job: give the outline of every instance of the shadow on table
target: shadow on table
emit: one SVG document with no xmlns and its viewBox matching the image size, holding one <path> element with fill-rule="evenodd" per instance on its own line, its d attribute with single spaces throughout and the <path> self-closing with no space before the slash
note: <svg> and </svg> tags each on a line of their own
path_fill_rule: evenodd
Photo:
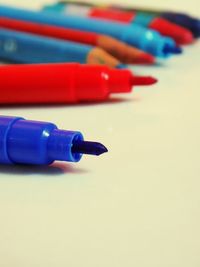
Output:
<svg viewBox="0 0 200 267">
<path fill-rule="evenodd" d="M 0 164 L 0 177 L 1 179 L 1 174 L 19 175 L 23 176 L 35 175 L 54 176 L 68 174 L 73 174 L 71 173 L 78 174 L 82 174 L 87 172 L 86 170 L 80 169 L 69 164 L 63 163 L 55 163 L 49 166 L 31 165 L 4 165 Z"/>
<path fill-rule="evenodd" d="M 62 103 L 61 104 L 55 103 L 47 104 L 49 103 L 33 104 L 2 104 L 1 103 L 0 108 L 12 110 L 11 109 L 21 108 L 25 108 L 25 109 L 29 108 L 33 109 L 34 108 L 38 109 L 39 108 L 64 108 L 66 107 L 71 108 L 75 107 L 76 109 L 80 107 L 94 106 L 97 105 L 107 105 L 120 104 L 128 102 L 137 102 L 141 100 L 138 98 L 129 99 L 121 97 L 112 97 L 105 101 L 83 102 L 79 103 L 77 103 L 66 104 Z"/>
</svg>

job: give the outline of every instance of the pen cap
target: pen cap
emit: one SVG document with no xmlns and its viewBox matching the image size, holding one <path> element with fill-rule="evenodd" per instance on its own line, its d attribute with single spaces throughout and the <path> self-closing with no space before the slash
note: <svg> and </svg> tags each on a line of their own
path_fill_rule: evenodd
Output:
<svg viewBox="0 0 200 267">
<path fill-rule="evenodd" d="M 66 131 L 57 129 L 56 125 L 48 122 L 42 122 L 26 120 L 22 118 L 16 117 L 8 117 L 0 116 L 0 162 L 10 164 L 16 163 L 25 164 L 51 164 L 55 160 L 67 161 L 76 162 L 81 159 L 82 154 L 78 153 L 72 153 L 72 149 L 73 142 L 79 140 L 83 140 L 81 133 L 72 131 Z"/>
<path fill-rule="evenodd" d="M 165 52 L 165 47 L 167 46 L 172 47 L 172 48 L 176 46 L 175 42 L 170 38 L 161 36 L 158 32 L 143 27 L 136 24 L 130 24 L 132 25 L 127 26 L 126 30 L 122 34 L 122 41 L 123 41 L 131 45 L 138 47 L 140 47 L 140 49 L 150 53 L 151 54 L 159 57 L 164 58 L 168 57 L 171 54 Z"/>
</svg>

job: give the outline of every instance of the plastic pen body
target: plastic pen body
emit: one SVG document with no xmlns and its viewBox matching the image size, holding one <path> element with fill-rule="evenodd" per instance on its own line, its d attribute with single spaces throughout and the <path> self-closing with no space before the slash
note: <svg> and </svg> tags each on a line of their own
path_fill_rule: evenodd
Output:
<svg viewBox="0 0 200 267">
<path fill-rule="evenodd" d="M 99 48 L 95 48 L 92 46 L 66 41 L 58 40 L 58 39 L 42 37 L 37 35 L 25 33 L 20 32 L 1 28 L 0 33 L 0 56 L 2 60 L 9 61 L 17 63 L 47 63 L 70 62 L 74 62 L 92 64 L 103 64 L 107 65 L 111 67 L 120 67 L 121 63 L 116 59 Z"/>
<path fill-rule="evenodd" d="M 0 116 L 0 163 L 9 164 L 36 164 L 40 165 L 47 164 L 51 164 L 54 160 L 73 161 L 71 162 L 80 161 L 82 154 L 72 154 L 71 149 L 72 143 L 75 138 L 83 140 L 81 133 L 77 132 L 69 132 L 59 131 L 59 137 L 55 139 L 55 135 L 58 131 L 56 125 L 49 123 L 45 122 L 27 121 L 22 118 L 18 117 L 14 117 Z M 60 150 L 58 153 L 58 147 L 56 150 L 56 146 L 60 146 Z M 54 157 L 56 153 L 56 159 Z"/>
<path fill-rule="evenodd" d="M 67 16 L 61 15 L 57 16 L 57 13 L 45 12 L 44 11 L 36 12 L 21 9 L 9 8 L 11 7 L 0 6 L 0 16 L 9 17 L 11 18 L 25 20 L 40 23 L 53 25 L 63 27 L 70 27 L 70 28 L 88 31 L 109 35 L 136 47 L 152 54 L 159 57 L 167 57 L 173 53 L 175 47 L 176 47 L 175 43 L 172 39 L 163 37 L 156 32 L 145 28 L 141 26 L 134 25 L 134 26 L 121 23 L 116 23 L 99 20 L 96 20 L 89 18 L 73 16 Z"/>
<path fill-rule="evenodd" d="M 84 101 L 102 101 L 107 99 L 111 93 L 127 92 L 131 92 L 134 83 L 131 82 L 132 76 L 131 72 L 128 70 L 122 70 L 112 69 L 105 66 L 101 66 L 83 65 L 74 63 L 68 64 L 63 63 L 53 64 L 8 65 L 0 67 L 0 84 L 3 89 L 0 95 L 0 104 L 19 104 L 58 103 L 76 103 Z"/>
<path fill-rule="evenodd" d="M 200 20 L 187 14 L 172 11 L 153 9 L 148 8 L 146 9 L 139 7 L 127 7 L 120 5 L 104 5 L 98 4 L 98 5 L 99 6 L 105 8 L 111 8 L 117 10 L 142 13 L 148 16 L 152 16 L 155 18 L 160 19 L 158 18 L 163 18 L 173 23 L 181 26 L 188 29 L 188 30 L 192 32 L 193 36 L 193 37 L 197 38 L 200 37 Z M 61 1 L 55 4 L 47 6 L 45 6 L 45 10 L 53 11 L 62 12 L 66 4 L 81 5 L 87 7 L 91 7 L 97 6 L 97 5 L 96 3 L 95 5 L 88 2 L 75 1 L 68 0 L 66 1 Z"/>
<path fill-rule="evenodd" d="M 115 57 L 124 63 L 131 64 L 152 64 L 155 62 L 155 58 L 151 55 L 131 46 L 128 45 L 116 39 L 106 35 L 96 34 L 98 33 L 82 31 L 73 29 L 41 24 L 22 20 L 18 20 L 4 17 L 0 17 L 0 26 L 7 29 L 30 33 L 59 39 L 64 40 L 72 41 L 96 46 L 101 48 L 114 57 Z"/>
<path fill-rule="evenodd" d="M 108 151 L 101 143 L 84 141 L 83 135 L 79 131 L 59 130 L 55 124 L 48 122 L 26 120 L 20 117 L 0 116 L 0 164 L 21 164 L 48 165 L 54 162 L 55 160 L 73 162 L 77 162 L 81 160 L 83 154 L 99 155 Z"/>
<path fill-rule="evenodd" d="M 83 65 L 76 63 L 72 63 L 68 64 L 64 63 L 56 63 L 52 64 L 32 64 L 10 65 L 0 66 L 0 83 L 2 90 L 0 96 L 0 104 L 20 104 L 57 103 L 71 103 L 86 102 L 103 101 L 107 100 L 112 93 L 127 93 L 131 92 L 134 85 L 149 85 L 154 84 L 157 80 L 151 77 L 134 76 L 132 72 L 127 69 L 114 69 L 106 66 L 94 65 Z"/>
<path fill-rule="evenodd" d="M 62 41 L 46 38 L 41 37 L 34 35 L 22 33 L 16 31 L 12 31 L 5 29 L 0 29 L 0 55 L 1 59 L 11 61 L 18 63 L 38 63 L 61 62 L 74 62 L 87 63 L 87 57 L 93 47 L 87 46 L 83 46 L 75 43 Z"/>
<path fill-rule="evenodd" d="M 150 29 L 158 31 L 161 35 L 167 36 L 174 39 L 175 40 L 177 44 L 182 45 L 190 44 L 194 41 L 192 33 L 187 29 L 178 25 L 175 24 L 163 18 L 156 17 L 152 15 L 143 13 L 141 12 L 127 12 L 113 9 L 91 8 L 90 9 L 89 13 L 88 11 L 89 17 L 93 17 L 105 19 L 112 20 L 120 22 L 125 22 L 125 23 L 134 25 L 136 23 Z"/>
<path fill-rule="evenodd" d="M 163 18 L 171 22 L 186 28 L 192 32 L 193 36 L 193 37 L 197 38 L 200 37 L 200 19 L 196 18 L 184 13 L 164 10 L 152 9 L 149 8 L 145 9 L 137 7 L 131 8 L 133 7 L 128 8 L 128 7 L 113 5 L 109 7 L 119 10 L 143 13 L 144 14 L 148 16 L 149 15 L 158 18 Z M 58 3 L 58 7 L 56 9 L 61 11 L 63 8 L 64 3 Z M 89 6 L 92 4 L 86 3 L 87 6 Z M 49 10 L 53 7 L 49 6 Z M 80 4 L 84 4 L 82 3 L 77 3 Z"/>
</svg>

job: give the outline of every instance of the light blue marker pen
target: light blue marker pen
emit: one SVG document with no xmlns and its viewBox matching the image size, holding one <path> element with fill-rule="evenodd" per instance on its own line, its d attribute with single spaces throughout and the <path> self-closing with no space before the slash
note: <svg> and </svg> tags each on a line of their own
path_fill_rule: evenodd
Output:
<svg viewBox="0 0 200 267">
<path fill-rule="evenodd" d="M 0 28 L 0 59 L 6 61 L 10 61 L 16 63 L 49 63 L 70 62 L 74 62 L 92 64 L 104 64 L 110 67 L 122 68 L 126 65 L 121 64 L 118 60 L 114 58 L 107 53 L 100 49 L 92 46 L 75 43 L 76 42 L 63 41 L 52 38 L 42 37 L 37 35 L 24 33 Z"/>
<path fill-rule="evenodd" d="M 8 17 L 10 18 L 46 24 L 88 31 L 95 32 L 102 34 L 108 35 L 118 39 L 130 45 L 134 46 L 151 54 L 158 57 L 165 58 L 173 54 L 177 54 L 181 53 L 181 48 L 177 47 L 174 41 L 170 38 L 161 36 L 160 34 L 155 31 L 147 29 L 141 26 L 137 25 L 126 25 L 122 23 L 116 23 L 110 22 L 94 19 L 82 17 L 74 16 L 67 16 L 60 14 L 59 15 L 55 12 L 43 11 L 38 12 L 4 6 L 0 5 L 0 16 Z"/>
</svg>

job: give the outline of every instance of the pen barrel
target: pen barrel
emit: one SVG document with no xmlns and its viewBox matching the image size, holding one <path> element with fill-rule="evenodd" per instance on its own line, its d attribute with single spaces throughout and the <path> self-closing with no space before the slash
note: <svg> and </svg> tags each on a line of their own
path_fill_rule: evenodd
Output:
<svg viewBox="0 0 200 267">
<path fill-rule="evenodd" d="M 0 57 L 2 60 L 9 61 L 17 63 L 40 63 L 69 62 L 73 62 L 86 63 L 88 55 L 93 48 L 93 47 L 88 45 L 84 45 L 72 42 L 59 40 L 51 38 L 43 37 L 37 35 L 24 33 L 10 30 L 1 29 L 0 34 Z"/>
<path fill-rule="evenodd" d="M 108 58 L 108 54 L 109 54 L 116 58 L 115 62 L 107 61 L 110 66 L 116 64 L 116 59 L 118 59 L 124 63 L 143 63 L 150 64 L 154 63 L 154 58 L 150 54 L 146 54 L 143 51 L 128 45 L 116 39 L 106 35 L 102 35 L 90 32 L 75 30 L 68 28 L 59 27 L 55 26 L 36 23 L 8 18 L 4 17 L 0 17 L 0 27 L 11 30 L 44 36 L 54 38 L 87 44 L 97 46 L 107 52 L 106 58 Z M 95 52 L 90 51 L 87 60 L 89 64 L 89 58 L 90 54 Z M 105 51 L 103 56 L 105 59 Z M 91 49 L 93 50 L 97 48 Z"/>
<path fill-rule="evenodd" d="M 175 47 L 175 43 L 172 39 L 163 37 L 156 32 L 145 28 L 139 25 L 128 25 L 124 23 L 118 23 L 84 17 L 59 15 L 59 17 L 56 13 L 52 12 L 43 11 L 37 12 L 7 7 L 0 5 L 0 16 L 5 16 L 10 18 L 17 19 L 51 25 L 62 27 L 69 27 L 75 29 L 83 30 L 103 34 L 109 35 L 122 41 L 128 44 L 136 47 L 152 54 L 159 57 L 167 57 L 171 53 L 165 53 L 165 46 Z"/>
<path fill-rule="evenodd" d="M 84 31 L 87 26 L 87 30 L 94 31 L 102 34 L 106 34 L 121 40 L 127 44 L 138 48 L 155 56 L 159 57 L 164 58 L 168 57 L 171 53 L 165 53 L 165 47 L 168 46 L 173 48 L 175 44 L 174 40 L 168 37 L 168 38 L 162 36 L 156 31 L 152 29 L 147 28 L 149 24 L 154 17 L 142 15 L 138 17 L 137 13 L 133 12 L 125 12 L 115 9 L 92 7 L 85 6 L 81 4 L 77 3 L 67 3 L 62 5 L 58 10 L 56 8 L 54 11 L 62 14 L 61 19 L 59 23 L 62 23 L 61 20 L 66 20 L 66 23 L 72 23 L 70 17 L 76 16 L 76 23 L 73 23 L 74 26 L 80 25 L 77 27 L 84 29 Z M 54 15 L 53 8 L 49 11 L 47 7 L 46 11 L 49 12 L 50 16 Z M 82 23 L 79 23 L 78 20 L 82 20 Z"/>
<path fill-rule="evenodd" d="M 0 67 L 0 82 L 2 90 L 0 97 L 0 103 L 9 104 L 15 104 L 22 103 L 20 104 L 51 103 L 72 103 L 77 101 L 75 86 L 76 75 L 75 71 L 78 64 L 41 64 L 37 65 L 33 64 L 31 65 L 8 65 Z"/>
<path fill-rule="evenodd" d="M 83 155 L 79 153 L 73 153 L 72 150 L 73 142 L 79 140 L 83 140 L 83 136 L 80 132 L 59 130 L 56 125 L 48 122 L 43 122 L 26 120 L 22 118 L 18 117 L 12 117 L 0 116 L 0 163 L 9 164 L 36 164 L 40 165 L 53 163 L 55 159 L 56 160 L 75 162 L 79 161 Z"/>
<path fill-rule="evenodd" d="M 98 34 L 90 32 L 83 31 L 70 29 L 70 28 L 59 27 L 45 24 L 35 23 L 27 21 L 21 20 L 5 17 L 0 17 L 0 27 L 12 30 L 14 30 L 22 32 L 35 34 L 52 38 L 56 38 L 62 40 L 66 40 L 81 43 L 92 45 L 96 45 L 97 44 Z"/>
<path fill-rule="evenodd" d="M 68 64 L 61 63 L 59 64 L 41 64 L 19 65 L 9 65 L 0 67 L 0 82 L 2 90 L 0 96 L 0 104 L 23 104 L 56 103 L 74 103 L 84 101 L 102 101 L 107 99 L 110 93 L 130 92 L 132 85 L 130 81 L 131 77 L 131 74 L 129 70 L 125 70 L 112 69 L 105 66 L 94 65 Z"/>
<path fill-rule="evenodd" d="M 13 31 L 7 30 L 1 30 L 0 33 L 0 58 L 7 61 L 12 61 L 18 63 L 46 63 L 69 62 L 77 62 L 81 63 L 107 65 L 111 67 L 115 67 L 121 64 L 121 62 L 103 50 L 99 48 L 84 44 L 80 44 L 72 42 L 49 38 L 31 34 Z"/>
</svg>

